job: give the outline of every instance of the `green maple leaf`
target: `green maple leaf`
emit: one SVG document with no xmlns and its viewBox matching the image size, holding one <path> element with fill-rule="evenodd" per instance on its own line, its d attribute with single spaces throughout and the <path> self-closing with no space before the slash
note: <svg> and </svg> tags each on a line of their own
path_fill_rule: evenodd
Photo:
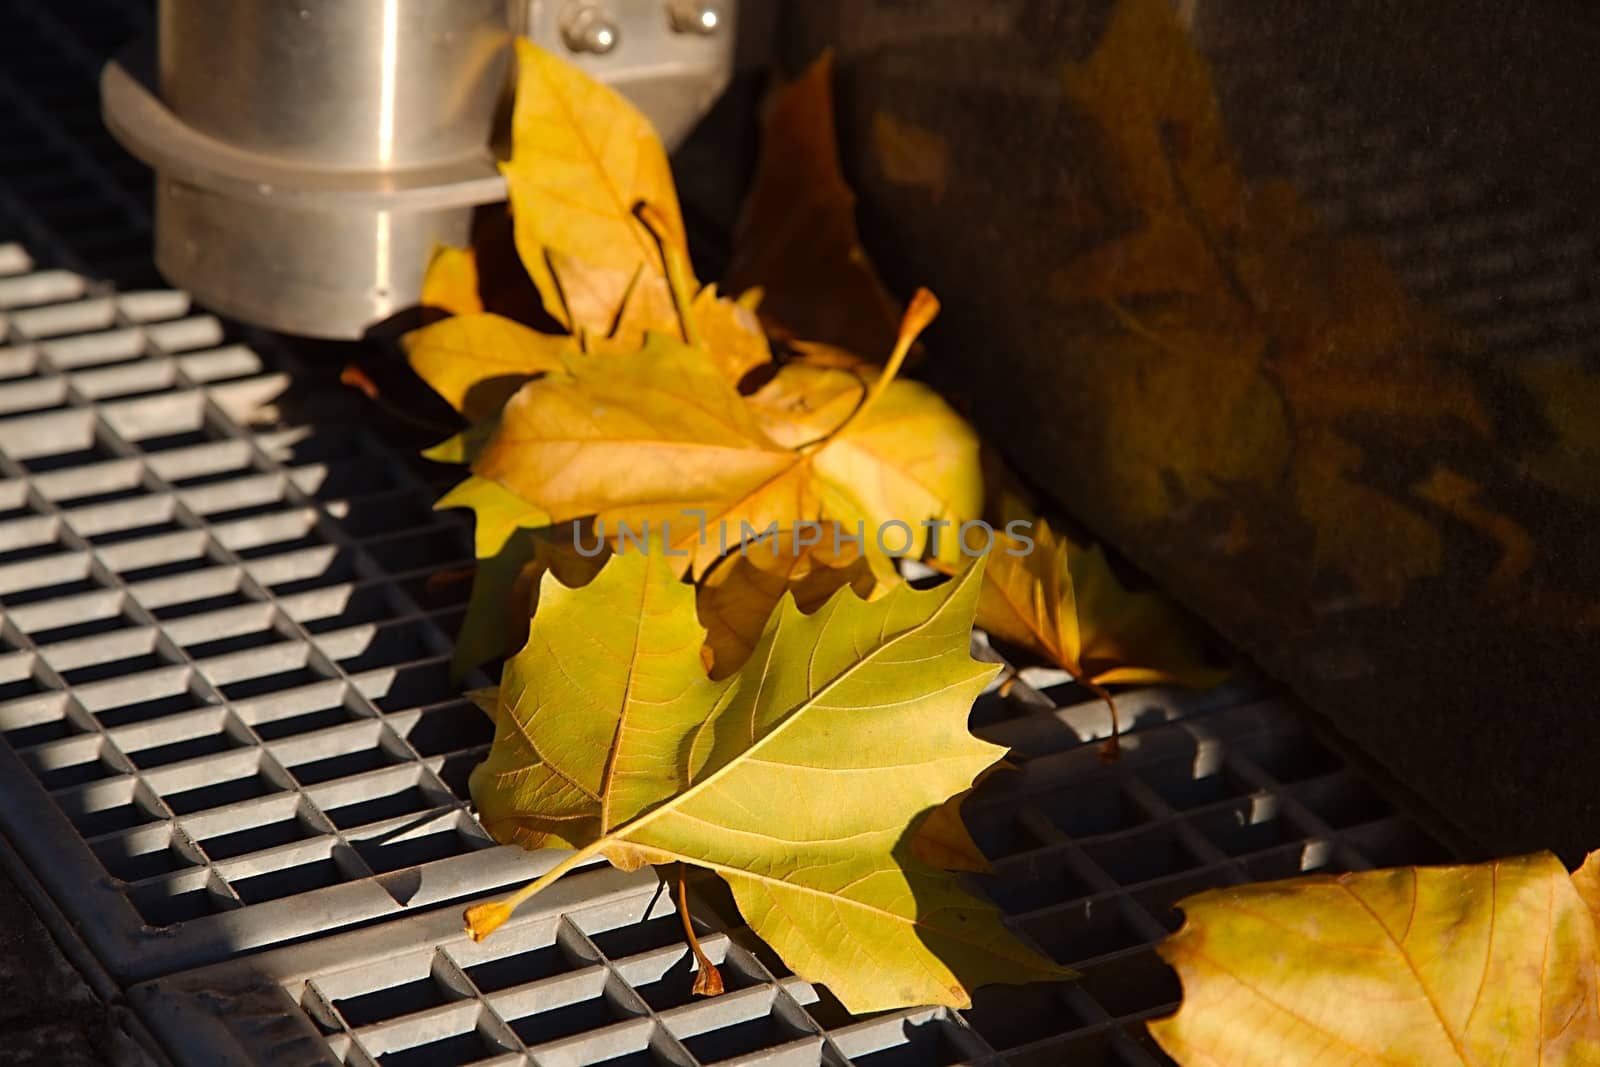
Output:
<svg viewBox="0 0 1600 1067">
<path fill-rule="evenodd" d="M 486 937 L 516 905 L 595 853 L 624 868 L 678 861 L 710 869 L 725 878 L 746 921 L 800 977 L 825 984 L 854 1013 L 925 1003 L 966 1007 L 977 984 L 1063 978 L 1068 972 L 1033 952 L 1003 926 L 998 910 L 966 892 L 954 876 L 915 859 L 909 844 L 920 821 L 1004 756 L 1006 750 L 973 737 L 966 726 L 971 704 L 996 670 L 969 657 L 969 636 L 981 581 L 981 563 L 928 592 L 902 587 L 869 604 L 844 589 L 808 616 L 785 597 L 743 668 L 722 682 L 709 679 L 700 658 L 705 634 L 696 617 L 694 594 L 660 555 L 635 553 L 616 556 L 589 585 L 573 591 L 546 577 L 526 648 L 508 663 L 495 709 L 496 737 L 488 759 L 473 774 L 470 787 L 484 824 L 497 839 L 531 848 L 570 847 L 579 851 L 511 899 L 468 910 L 473 936 Z"/>
</svg>

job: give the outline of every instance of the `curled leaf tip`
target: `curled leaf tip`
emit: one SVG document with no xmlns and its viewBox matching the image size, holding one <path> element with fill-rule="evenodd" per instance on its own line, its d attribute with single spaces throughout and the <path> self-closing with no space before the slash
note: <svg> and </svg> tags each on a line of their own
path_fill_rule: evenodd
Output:
<svg viewBox="0 0 1600 1067">
<path fill-rule="evenodd" d="M 706 961 L 698 967 L 692 987 L 692 993 L 698 996 L 717 996 L 722 994 L 725 989 L 724 982 L 719 970 L 716 966 Z"/>
<path fill-rule="evenodd" d="M 514 909 L 510 903 L 505 901 L 495 901 L 469 907 L 464 914 L 466 930 L 474 942 L 482 942 L 509 919 Z"/>
<path fill-rule="evenodd" d="M 358 390 L 370 399 L 375 400 L 379 398 L 379 390 L 377 385 L 363 369 L 354 364 L 347 364 L 341 372 L 340 377 L 341 384 Z"/>
</svg>

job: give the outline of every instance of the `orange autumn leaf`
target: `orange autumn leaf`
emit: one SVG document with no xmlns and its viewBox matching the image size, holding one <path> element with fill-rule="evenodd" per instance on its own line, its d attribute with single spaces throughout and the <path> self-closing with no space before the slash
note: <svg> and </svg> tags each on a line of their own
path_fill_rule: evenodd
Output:
<svg viewBox="0 0 1600 1067">
<path fill-rule="evenodd" d="M 992 865 L 976 842 L 966 824 L 962 809 L 965 802 L 993 773 L 1012 768 L 1012 764 L 1001 762 L 988 769 L 974 781 L 972 788 L 950 797 L 946 802 L 930 811 L 917 828 L 909 844 L 912 854 L 924 862 L 942 869 L 983 874 L 992 873 Z"/>
<path fill-rule="evenodd" d="M 961 809 L 963 802 L 972 794 L 970 789 L 954 796 L 928 813 L 914 834 L 908 846 L 912 854 L 924 863 L 949 870 L 984 874 L 992 872 L 992 865 L 972 837 L 964 821 Z"/>
<path fill-rule="evenodd" d="M 774 524 L 785 529 L 799 521 L 834 520 L 875 546 L 877 531 L 899 523 L 905 531 L 888 550 L 920 555 L 929 542 L 924 518 L 956 522 L 975 517 L 982 501 L 976 434 L 934 392 L 896 375 L 914 338 L 937 311 L 937 301 L 924 292 L 913 303 L 889 362 L 848 416 L 823 438 L 796 449 L 775 441 L 708 351 L 653 333 L 642 350 L 632 355 L 573 360 L 567 371 L 528 382 L 506 406 L 498 429 L 474 461 L 474 471 L 561 521 L 592 516 L 615 539 L 623 522 L 636 532 L 647 522 L 658 533 L 666 522 L 671 550 L 698 576 L 731 545 Z M 943 553 L 954 560 L 958 547 L 947 537 Z"/>
<path fill-rule="evenodd" d="M 547 251 L 546 263 L 560 290 L 562 303 L 575 338 L 584 351 L 596 354 L 615 354 L 636 351 L 642 346 L 645 333 L 653 329 L 677 335 L 677 322 L 671 291 L 664 277 L 641 271 L 599 267 L 552 249 Z"/>
<path fill-rule="evenodd" d="M 1306 878 L 1208 891 L 1179 902 L 1187 921 L 1159 950 L 1182 979 L 1184 998 L 1177 1014 L 1149 1024 L 1154 1039 L 1183 1067 L 1247 1064 L 1298 1067 L 1336 1063 L 1423 1067 L 1529 1064 L 1576 1067 L 1600 1062 L 1600 961 L 1594 909 L 1598 860 L 1595 854 L 1571 877 L 1554 855 L 1542 854 L 1472 866 L 1405 868 Z"/>
<path fill-rule="evenodd" d="M 759 286 L 765 293 L 760 313 L 789 334 L 835 345 L 857 353 L 885 353 L 894 341 L 900 309 L 887 291 L 861 245 L 855 219 L 856 197 L 840 170 L 833 108 L 831 55 L 825 55 L 776 96 L 764 118 L 762 147 L 757 171 L 737 224 L 725 288 L 733 292 Z"/>
<path fill-rule="evenodd" d="M 704 351 L 655 333 L 638 353 L 575 361 L 569 372 L 529 382 L 506 406 L 499 429 L 475 462 L 473 471 L 546 510 L 558 522 L 590 516 L 613 538 L 623 522 L 638 532 L 646 522 L 657 532 L 666 523 L 672 551 L 693 553 L 686 563 L 699 574 L 719 555 L 716 524 L 727 523 L 735 544 L 745 523 L 760 531 L 773 522 L 783 525 L 816 512 L 816 494 L 805 458 L 768 440 L 732 386 Z M 703 545 L 692 512 L 703 512 L 713 532 Z"/>
<path fill-rule="evenodd" d="M 1571 877 L 1572 884 L 1587 908 L 1600 931 L 1600 861 L 1595 861 L 1595 857 L 1592 853 Z"/>
</svg>

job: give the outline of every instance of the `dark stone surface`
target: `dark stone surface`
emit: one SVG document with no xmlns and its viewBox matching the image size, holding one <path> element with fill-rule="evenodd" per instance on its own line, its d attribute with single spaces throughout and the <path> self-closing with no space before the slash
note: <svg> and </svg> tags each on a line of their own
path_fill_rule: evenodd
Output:
<svg viewBox="0 0 1600 1067">
<path fill-rule="evenodd" d="M 0 873 L 0 1065 L 7 1067 L 103 1067 L 153 1067 L 153 1063 L 116 1025 L 114 1015 L 91 991 L 61 952 L 37 916 L 13 884 Z"/>
</svg>

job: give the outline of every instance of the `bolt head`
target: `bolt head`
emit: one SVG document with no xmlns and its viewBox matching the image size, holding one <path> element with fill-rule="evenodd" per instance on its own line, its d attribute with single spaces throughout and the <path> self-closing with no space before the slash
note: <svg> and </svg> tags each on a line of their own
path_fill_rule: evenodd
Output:
<svg viewBox="0 0 1600 1067">
<path fill-rule="evenodd" d="M 668 7 L 669 22 L 674 32 L 707 36 L 715 35 L 722 27 L 724 18 L 721 4 L 707 0 L 674 0 Z"/>
<path fill-rule="evenodd" d="M 620 42 L 621 32 L 617 20 L 604 8 L 591 4 L 583 4 L 569 8 L 561 23 L 561 32 L 564 43 L 570 51 L 595 55 L 605 55 L 615 50 Z"/>
</svg>

